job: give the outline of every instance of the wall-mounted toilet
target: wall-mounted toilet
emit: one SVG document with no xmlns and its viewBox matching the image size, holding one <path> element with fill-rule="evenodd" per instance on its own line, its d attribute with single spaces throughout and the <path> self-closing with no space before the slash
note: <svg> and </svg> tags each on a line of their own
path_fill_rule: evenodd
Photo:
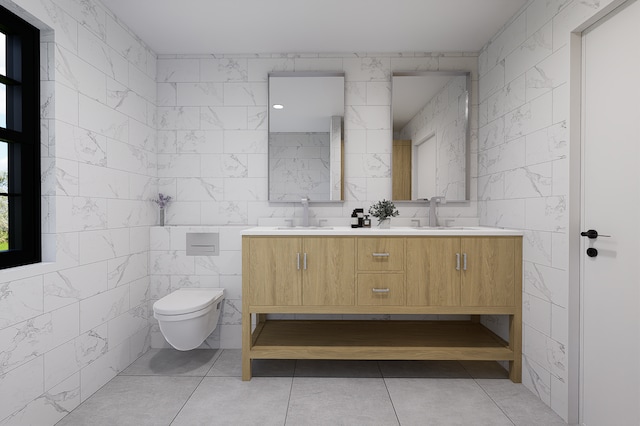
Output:
<svg viewBox="0 0 640 426">
<path fill-rule="evenodd" d="M 161 332 L 169 344 L 179 350 L 184 351 L 197 348 L 216 328 L 224 299 L 224 288 L 181 288 L 156 301 L 153 305 L 154 316 L 158 321 Z"/>
</svg>

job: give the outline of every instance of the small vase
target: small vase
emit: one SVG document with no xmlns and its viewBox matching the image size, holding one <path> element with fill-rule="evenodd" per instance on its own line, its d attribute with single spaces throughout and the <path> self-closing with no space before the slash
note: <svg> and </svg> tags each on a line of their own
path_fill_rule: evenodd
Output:
<svg viewBox="0 0 640 426">
<path fill-rule="evenodd" d="M 165 213 L 164 209 L 161 208 L 160 211 L 160 226 L 164 226 L 165 222 Z"/>
<path fill-rule="evenodd" d="M 391 218 L 387 218 L 380 221 L 379 220 L 378 228 L 383 229 L 390 229 L 391 222 Z"/>
</svg>

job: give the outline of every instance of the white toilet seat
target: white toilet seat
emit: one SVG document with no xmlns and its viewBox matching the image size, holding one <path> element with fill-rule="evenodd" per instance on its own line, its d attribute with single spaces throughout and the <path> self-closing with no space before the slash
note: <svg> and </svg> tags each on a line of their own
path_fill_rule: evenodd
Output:
<svg viewBox="0 0 640 426">
<path fill-rule="evenodd" d="M 167 295 L 155 302 L 153 306 L 154 313 L 164 317 L 189 314 L 195 314 L 199 311 L 205 310 L 223 297 L 224 292 L 222 289 L 204 288 L 182 288 Z"/>
</svg>

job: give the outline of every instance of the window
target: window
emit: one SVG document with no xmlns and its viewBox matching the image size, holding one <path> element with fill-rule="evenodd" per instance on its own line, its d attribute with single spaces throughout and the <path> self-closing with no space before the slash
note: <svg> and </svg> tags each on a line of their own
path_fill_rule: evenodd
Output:
<svg viewBox="0 0 640 426">
<path fill-rule="evenodd" d="M 39 108 L 39 30 L 4 8 L 0 7 L 0 269 L 21 265 L 39 262 L 41 258 L 40 227 L 40 131 Z"/>
</svg>

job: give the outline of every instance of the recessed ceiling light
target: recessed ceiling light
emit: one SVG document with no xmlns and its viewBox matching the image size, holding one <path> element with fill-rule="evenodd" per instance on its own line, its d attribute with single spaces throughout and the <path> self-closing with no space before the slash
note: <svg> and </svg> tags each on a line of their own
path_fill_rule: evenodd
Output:
<svg viewBox="0 0 640 426">
<path fill-rule="evenodd" d="M 275 104 L 271 106 L 275 109 L 282 109 L 285 107 L 281 104 Z"/>
</svg>

